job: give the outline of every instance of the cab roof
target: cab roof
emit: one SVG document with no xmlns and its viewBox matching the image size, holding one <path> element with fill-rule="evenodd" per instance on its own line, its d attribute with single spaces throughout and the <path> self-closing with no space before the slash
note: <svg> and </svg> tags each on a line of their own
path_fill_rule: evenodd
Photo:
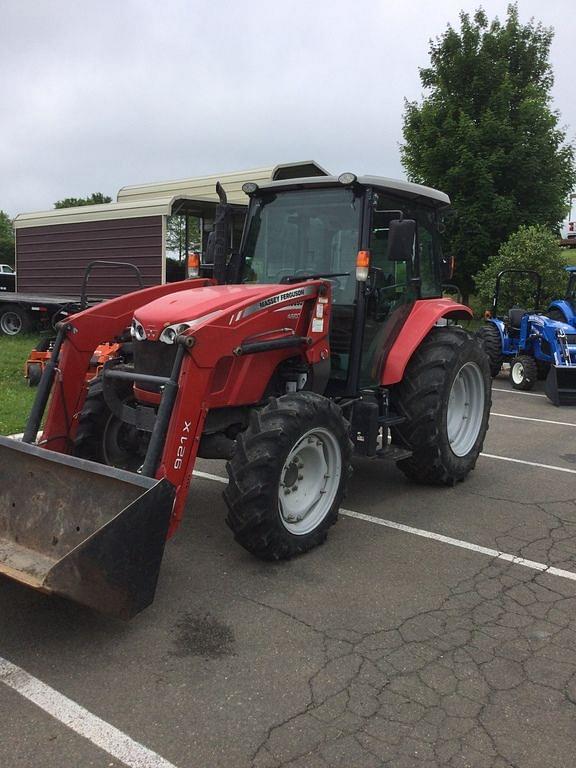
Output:
<svg viewBox="0 0 576 768">
<path fill-rule="evenodd" d="M 439 208 L 450 205 L 450 199 L 448 195 L 436 189 L 406 181 L 371 175 L 357 176 L 357 183 L 363 186 L 367 186 L 393 193 L 411 200 L 425 201 L 429 204 Z M 313 177 L 299 178 L 270 182 L 259 185 L 258 190 L 282 190 L 312 188 L 326 186 L 342 186 L 337 176 L 324 176 L 322 177 Z"/>
</svg>

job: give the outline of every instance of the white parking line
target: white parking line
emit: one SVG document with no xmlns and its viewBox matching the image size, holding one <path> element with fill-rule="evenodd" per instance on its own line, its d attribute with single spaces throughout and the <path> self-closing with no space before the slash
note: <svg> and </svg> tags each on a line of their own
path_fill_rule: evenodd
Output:
<svg viewBox="0 0 576 768">
<path fill-rule="evenodd" d="M 562 569 L 556 568 L 540 562 L 530 560 L 497 550 L 481 546 L 433 532 L 404 525 L 396 522 L 341 508 L 340 513 L 350 517 L 433 540 L 486 555 L 532 569 L 576 581 L 576 573 Z"/>
<path fill-rule="evenodd" d="M 544 419 L 512 415 L 491 411 L 490 415 L 493 416 L 508 418 L 526 421 L 543 423 L 563 426 L 576 427 L 576 423 L 563 422 L 559 421 Z"/>
<path fill-rule="evenodd" d="M 576 572 L 556 568 L 547 564 L 531 560 L 490 548 L 485 547 L 430 531 L 409 526 L 389 520 L 341 508 L 339 511 L 342 515 L 404 532 L 482 554 L 528 568 L 564 578 L 576 581 Z M 227 484 L 228 480 L 221 476 L 195 470 L 193 474 L 201 478 Z M 575 470 L 566 470 L 570 472 L 576 472 Z M 548 468 L 548 465 L 540 465 Z"/>
<path fill-rule="evenodd" d="M 504 461 L 526 465 L 550 470 L 573 474 L 576 474 L 576 469 L 572 469 L 558 466 L 524 460 L 485 453 L 480 453 L 481 457 Z"/>
<path fill-rule="evenodd" d="M 535 397 L 546 398 L 545 394 L 529 392 L 521 391 L 513 389 L 508 389 L 498 388 L 493 386 L 492 391 L 502 392 L 508 394 L 514 394 L 530 396 Z"/>
<path fill-rule="evenodd" d="M 0 681 L 46 712 L 64 725 L 130 768 L 175 768 L 174 765 L 86 709 L 12 663 L 0 657 Z"/>
</svg>

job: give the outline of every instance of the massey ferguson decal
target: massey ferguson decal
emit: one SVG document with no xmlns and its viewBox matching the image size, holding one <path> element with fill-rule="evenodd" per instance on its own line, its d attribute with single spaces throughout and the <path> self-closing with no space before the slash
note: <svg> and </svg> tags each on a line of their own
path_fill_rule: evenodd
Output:
<svg viewBox="0 0 576 768">
<path fill-rule="evenodd" d="M 307 296 L 311 296 L 317 294 L 317 286 L 306 287 L 293 289 L 272 296 L 262 300 L 244 309 L 241 314 L 241 318 L 245 318 L 257 312 L 283 302 L 302 298 Z"/>
</svg>

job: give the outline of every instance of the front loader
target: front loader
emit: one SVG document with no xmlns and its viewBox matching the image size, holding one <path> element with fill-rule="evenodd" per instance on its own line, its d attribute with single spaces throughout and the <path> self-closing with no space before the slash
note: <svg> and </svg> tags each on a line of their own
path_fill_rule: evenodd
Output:
<svg viewBox="0 0 576 768">
<path fill-rule="evenodd" d="M 487 430 L 490 401 L 489 362 L 479 343 L 456 323 L 472 314 L 467 307 L 442 297 L 442 284 L 450 275 L 449 261 L 442 256 L 439 240 L 439 215 L 449 201 L 445 194 L 422 186 L 375 177 L 342 176 L 300 179 L 243 187 L 251 199 L 239 253 L 228 253 L 228 209 L 223 191 L 202 277 L 134 292 L 81 311 L 60 324 L 21 443 L 0 437 L 0 572 L 41 591 L 67 597 L 107 613 L 129 618 L 152 602 L 165 543 L 181 521 L 197 457 L 227 460 L 229 480 L 224 495 L 228 511 L 227 522 L 238 542 L 257 557 L 273 560 L 289 558 L 323 542 L 344 498 L 352 453 L 378 460 L 393 460 L 411 481 L 452 486 L 473 470 Z M 95 350 L 103 344 L 116 351 L 90 376 Z"/>
</svg>

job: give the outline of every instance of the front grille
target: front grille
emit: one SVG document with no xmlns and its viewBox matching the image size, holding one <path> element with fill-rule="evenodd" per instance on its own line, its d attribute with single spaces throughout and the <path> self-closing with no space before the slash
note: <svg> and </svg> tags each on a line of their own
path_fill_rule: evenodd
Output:
<svg viewBox="0 0 576 768">
<path fill-rule="evenodd" d="M 172 367 L 176 356 L 177 348 L 174 344 L 170 345 L 160 342 L 145 341 L 134 341 L 134 366 L 135 372 L 145 374 L 169 377 L 171 373 Z M 158 385 L 138 383 L 138 387 L 147 391 L 155 392 L 159 392 Z"/>
</svg>

